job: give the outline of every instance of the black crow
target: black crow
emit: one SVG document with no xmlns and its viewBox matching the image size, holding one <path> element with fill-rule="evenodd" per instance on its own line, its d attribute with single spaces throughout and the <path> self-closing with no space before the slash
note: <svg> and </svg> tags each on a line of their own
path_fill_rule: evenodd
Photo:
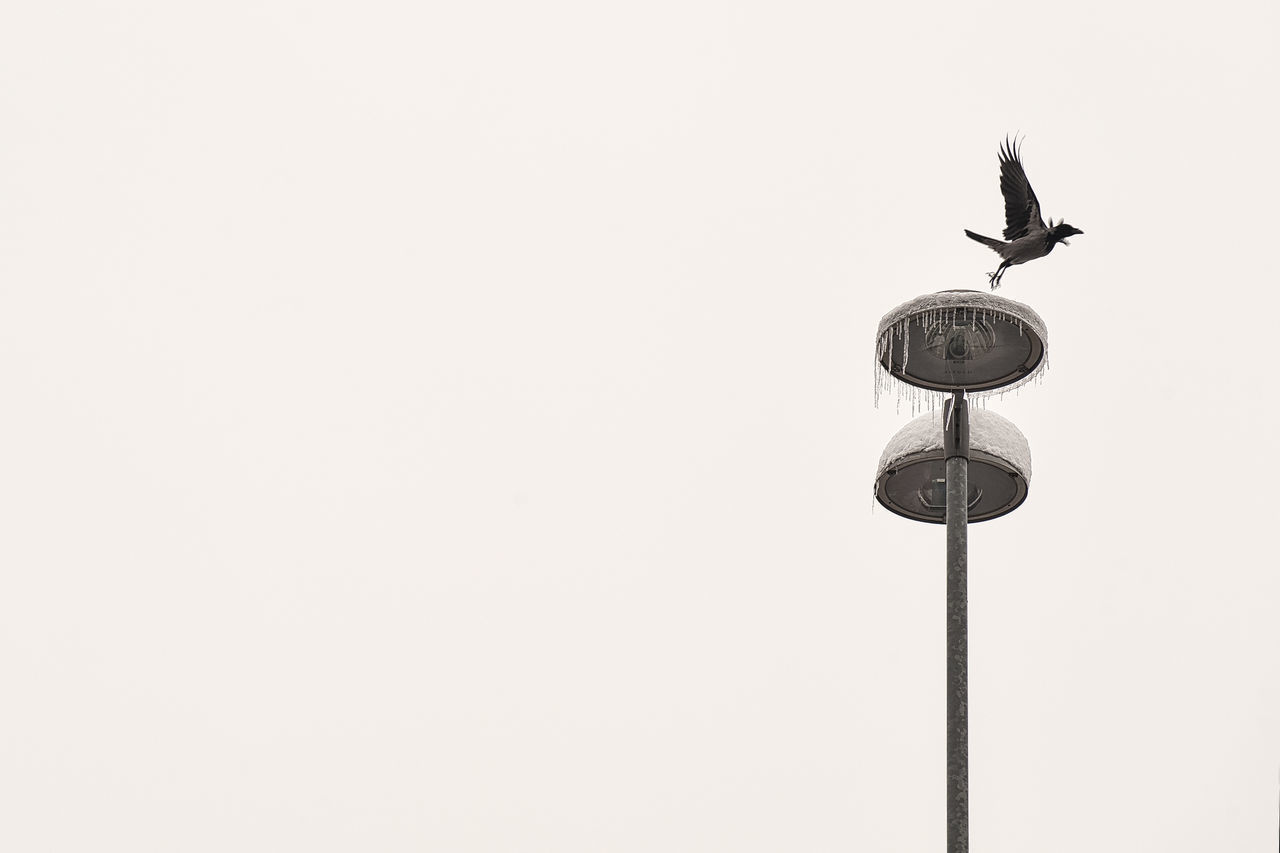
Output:
<svg viewBox="0 0 1280 853">
<path fill-rule="evenodd" d="M 1057 243 L 1069 245 L 1067 238 L 1084 232 L 1060 220 L 1055 226 L 1051 218 L 1048 227 L 1041 217 L 1040 204 L 1025 174 L 1017 141 L 1011 143 L 1007 136 L 999 155 L 1001 177 L 1000 184 L 1005 203 L 1006 226 L 1003 235 L 1007 242 L 983 236 L 966 229 L 965 234 L 972 239 L 988 246 L 1000 255 L 1003 261 L 995 272 L 989 273 L 989 281 L 992 291 L 1000 286 L 1003 274 L 1008 267 L 1039 258 L 1049 254 Z"/>
</svg>

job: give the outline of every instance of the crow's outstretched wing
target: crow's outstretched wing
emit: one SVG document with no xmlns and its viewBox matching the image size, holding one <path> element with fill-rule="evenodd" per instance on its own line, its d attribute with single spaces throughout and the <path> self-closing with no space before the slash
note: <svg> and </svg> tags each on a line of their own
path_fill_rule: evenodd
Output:
<svg viewBox="0 0 1280 853">
<path fill-rule="evenodd" d="M 1026 235 L 1032 229 L 1046 230 L 1046 226 L 1041 216 L 1039 202 L 1025 174 L 1017 144 L 1006 139 L 1000 151 L 1001 190 L 1005 200 L 1006 226 L 1003 235 L 1006 240 L 1013 240 Z"/>
</svg>

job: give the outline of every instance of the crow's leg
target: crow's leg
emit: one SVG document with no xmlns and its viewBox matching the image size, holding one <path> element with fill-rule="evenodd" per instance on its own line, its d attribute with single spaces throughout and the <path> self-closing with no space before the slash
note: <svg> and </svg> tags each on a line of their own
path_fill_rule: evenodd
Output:
<svg viewBox="0 0 1280 853">
<path fill-rule="evenodd" d="M 996 271 L 989 274 L 990 289 L 994 291 L 1000 287 L 1003 274 L 1010 265 L 1007 261 L 1000 265 Z"/>
</svg>

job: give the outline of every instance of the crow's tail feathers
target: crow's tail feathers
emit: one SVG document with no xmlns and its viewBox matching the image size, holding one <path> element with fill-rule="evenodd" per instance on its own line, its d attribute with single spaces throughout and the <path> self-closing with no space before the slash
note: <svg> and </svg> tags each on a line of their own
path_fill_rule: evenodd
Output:
<svg viewBox="0 0 1280 853">
<path fill-rule="evenodd" d="M 981 235 L 965 229 L 964 233 L 971 239 L 981 243 L 998 252 L 1004 244 L 1002 241 Z"/>
</svg>

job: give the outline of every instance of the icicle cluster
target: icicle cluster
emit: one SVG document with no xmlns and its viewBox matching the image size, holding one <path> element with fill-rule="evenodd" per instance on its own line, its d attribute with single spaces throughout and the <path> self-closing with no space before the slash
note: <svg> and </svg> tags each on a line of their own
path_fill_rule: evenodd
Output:
<svg viewBox="0 0 1280 853">
<path fill-rule="evenodd" d="M 902 370 L 906 372 L 910 349 L 910 333 L 913 325 L 925 330 L 935 326 L 955 327 L 958 318 L 976 330 L 979 322 L 987 324 L 997 321 L 1015 325 L 1021 335 L 1029 328 L 1045 345 L 1045 353 L 1037 367 L 1015 382 L 1002 388 L 970 392 L 971 396 L 981 399 L 990 395 L 1003 395 L 1031 381 L 1042 381 L 1044 371 L 1047 367 L 1047 332 L 1043 320 L 1030 307 L 1012 300 L 979 291 L 945 291 L 917 298 L 897 307 L 882 318 L 877 333 L 874 369 L 874 397 L 877 408 L 883 394 L 891 388 L 896 391 L 897 408 L 900 412 L 905 397 L 913 416 L 926 409 L 931 411 L 939 406 L 949 394 L 918 387 L 902 381 L 885 369 L 883 362 L 889 353 L 896 350 L 895 342 L 901 341 L 903 359 Z"/>
</svg>

